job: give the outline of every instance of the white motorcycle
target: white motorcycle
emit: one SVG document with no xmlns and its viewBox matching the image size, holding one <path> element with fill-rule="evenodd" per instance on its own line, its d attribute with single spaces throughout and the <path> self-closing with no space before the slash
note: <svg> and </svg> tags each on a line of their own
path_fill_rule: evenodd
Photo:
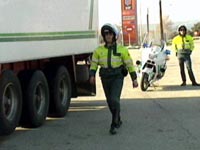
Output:
<svg viewBox="0 0 200 150">
<path fill-rule="evenodd" d="M 154 82 L 155 82 L 161 79 L 164 75 L 167 68 L 167 64 L 166 66 L 167 60 L 169 60 L 170 50 L 166 49 L 166 43 L 162 41 L 160 46 L 150 44 L 149 46 L 145 45 L 142 50 L 142 62 L 138 61 L 137 60 L 136 65 L 140 66 L 139 72 L 140 72 L 141 79 L 140 86 L 142 91 L 146 91 L 150 86 L 154 86 Z"/>
</svg>

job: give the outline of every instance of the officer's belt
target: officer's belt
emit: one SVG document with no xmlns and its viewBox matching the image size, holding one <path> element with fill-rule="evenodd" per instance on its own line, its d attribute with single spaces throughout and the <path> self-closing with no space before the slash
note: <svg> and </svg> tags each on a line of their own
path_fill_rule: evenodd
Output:
<svg viewBox="0 0 200 150">
<path fill-rule="evenodd" d="M 178 53 L 189 54 L 191 53 L 191 50 L 189 49 L 180 49 L 179 48 Z"/>
<path fill-rule="evenodd" d="M 121 70 L 123 66 L 118 66 L 120 67 L 110 68 L 103 68 L 102 66 L 101 70 L 111 72 L 118 70 Z"/>
</svg>

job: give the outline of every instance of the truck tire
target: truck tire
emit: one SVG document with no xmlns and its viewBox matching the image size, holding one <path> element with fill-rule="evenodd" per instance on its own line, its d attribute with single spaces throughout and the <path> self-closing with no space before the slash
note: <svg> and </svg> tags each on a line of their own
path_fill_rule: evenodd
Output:
<svg viewBox="0 0 200 150">
<path fill-rule="evenodd" d="M 60 66 L 55 73 L 52 80 L 48 82 L 50 82 L 50 109 L 49 116 L 58 117 L 64 117 L 66 114 L 69 108 L 70 103 L 71 99 L 71 81 L 70 76 L 68 71 L 65 66 Z"/>
<path fill-rule="evenodd" d="M 48 111 L 49 105 L 49 90 L 47 81 L 45 76 L 43 72 L 41 71 L 35 71 L 28 82 L 25 93 L 24 94 L 24 104 L 23 109 L 24 109 L 23 113 L 22 126 L 25 127 L 31 127 L 35 128 L 40 126 L 45 122 Z"/>
<path fill-rule="evenodd" d="M 20 119 L 22 108 L 22 95 L 21 86 L 19 80 L 12 71 L 8 70 L 7 70 L 3 72 L 0 79 L 0 135 L 8 135 L 12 133 L 14 131 L 18 124 Z"/>
</svg>

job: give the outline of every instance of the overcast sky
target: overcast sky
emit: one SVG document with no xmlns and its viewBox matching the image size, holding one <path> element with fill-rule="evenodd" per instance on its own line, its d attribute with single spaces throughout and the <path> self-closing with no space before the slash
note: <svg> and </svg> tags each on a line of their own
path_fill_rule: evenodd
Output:
<svg viewBox="0 0 200 150">
<path fill-rule="evenodd" d="M 182 0 L 162 0 L 162 4 L 163 16 L 169 16 L 170 19 L 174 22 L 181 21 L 200 20 L 198 0 L 188 0 L 190 1 Z M 120 24 L 121 22 L 121 0 L 99 0 L 99 22 L 100 26 L 105 23 L 107 22 L 111 22 L 116 24 Z M 147 9 L 149 10 L 149 22 L 152 23 L 158 23 L 159 21 L 159 0 L 138 0 L 138 21 L 143 23 L 144 24 L 146 23 L 146 19 Z"/>
</svg>

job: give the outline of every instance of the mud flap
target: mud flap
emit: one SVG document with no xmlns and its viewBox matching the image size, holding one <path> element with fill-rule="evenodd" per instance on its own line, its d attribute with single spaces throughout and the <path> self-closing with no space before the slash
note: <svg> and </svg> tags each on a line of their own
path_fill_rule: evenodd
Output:
<svg viewBox="0 0 200 150">
<path fill-rule="evenodd" d="M 95 96 L 96 94 L 96 83 L 95 85 L 91 85 L 89 82 L 89 66 L 90 68 L 89 64 L 77 64 L 76 67 L 76 78 L 77 92 L 78 96 Z"/>
</svg>

